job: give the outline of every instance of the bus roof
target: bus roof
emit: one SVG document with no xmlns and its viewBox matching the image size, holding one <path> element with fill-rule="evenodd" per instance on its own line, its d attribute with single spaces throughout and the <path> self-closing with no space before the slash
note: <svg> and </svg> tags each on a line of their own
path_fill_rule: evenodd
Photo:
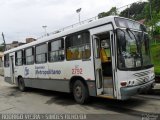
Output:
<svg viewBox="0 0 160 120">
<path fill-rule="evenodd" d="M 10 53 L 16 51 L 26 48 L 36 45 L 41 43 L 46 42 L 50 40 L 51 40 L 65 36 L 69 34 L 70 34 L 84 30 L 98 26 L 105 24 L 109 22 L 115 21 L 114 20 L 115 17 L 119 17 L 119 16 L 109 16 L 93 21 L 89 21 L 88 24 L 84 24 L 74 27 L 70 28 L 72 29 L 66 29 L 68 30 L 61 31 L 57 33 L 51 34 L 48 35 L 50 36 L 46 36 L 39 39 L 30 43 L 28 43 L 18 47 L 5 51 L 4 54 Z M 128 18 L 123 18 L 125 19 L 126 19 Z M 121 18 L 122 18 L 124 17 L 120 17 Z"/>
</svg>

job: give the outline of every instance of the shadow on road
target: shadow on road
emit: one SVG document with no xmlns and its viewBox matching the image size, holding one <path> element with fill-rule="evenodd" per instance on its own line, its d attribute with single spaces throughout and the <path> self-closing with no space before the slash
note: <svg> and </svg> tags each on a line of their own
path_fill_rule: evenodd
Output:
<svg viewBox="0 0 160 120">
<path fill-rule="evenodd" d="M 51 99 L 45 102 L 47 103 L 44 103 L 49 105 L 53 103 L 65 106 L 77 104 L 76 103 L 74 100 L 73 96 L 71 94 L 67 93 L 60 92 L 47 90 L 38 89 L 32 88 L 28 88 L 26 92 L 29 92 L 37 94 L 44 96 L 51 97 Z"/>
<path fill-rule="evenodd" d="M 88 107 L 91 107 L 96 110 L 99 109 L 109 110 L 115 112 L 121 113 L 129 115 L 140 116 L 144 113 L 142 112 L 133 110 L 133 108 L 138 107 L 136 106 L 140 106 L 144 104 L 145 104 L 146 100 L 144 99 L 132 98 L 128 100 L 124 101 L 108 99 L 93 97 L 91 97 L 91 101 L 87 104 L 81 106 L 85 109 L 88 109 Z M 57 92 L 53 91 L 39 89 L 31 88 L 27 89 L 27 91 L 25 92 L 21 92 L 15 87 L 11 87 L 12 91 L 12 92 L 9 93 L 8 96 L 20 97 L 21 95 L 25 93 L 26 94 L 32 93 L 33 94 L 38 94 L 44 96 L 50 97 L 51 98 L 44 103 L 50 105 L 51 105 L 52 103 L 64 106 L 76 105 L 77 104 L 74 99 L 72 95 L 68 93 Z"/>
</svg>

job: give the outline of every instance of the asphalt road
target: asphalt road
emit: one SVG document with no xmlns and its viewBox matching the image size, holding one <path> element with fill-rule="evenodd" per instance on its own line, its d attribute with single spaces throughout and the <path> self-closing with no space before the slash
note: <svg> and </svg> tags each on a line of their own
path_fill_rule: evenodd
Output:
<svg viewBox="0 0 160 120">
<path fill-rule="evenodd" d="M 51 91 L 45 90 L 35 89 L 31 88 L 26 91 L 28 92 L 20 92 L 17 87 L 4 82 L 3 77 L 0 77 L 0 113 L 42 113 L 63 114 L 87 114 L 87 119 L 98 120 L 96 119 L 115 120 L 141 120 L 144 115 L 153 113 L 160 114 L 160 85 L 158 84 L 157 84 L 153 93 L 149 95 L 138 95 L 126 101 L 111 100 L 107 99 L 99 98 L 92 97 L 90 103 L 86 105 L 80 105 L 75 102 L 72 95 L 65 93 Z"/>
</svg>

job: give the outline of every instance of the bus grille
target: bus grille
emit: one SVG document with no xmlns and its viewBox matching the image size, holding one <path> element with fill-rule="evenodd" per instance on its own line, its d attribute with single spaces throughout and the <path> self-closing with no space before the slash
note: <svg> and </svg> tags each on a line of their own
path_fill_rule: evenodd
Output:
<svg viewBox="0 0 160 120">
<path fill-rule="evenodd" d="M 149 81 L 149 76 L 145 76 L 147 77 L 144 77 L 136 79 L 137 80 L 139 84 L 141 84 L 145 83 Z"/>
<path fill-rule="evenodd" d="M 142 72 L 133 74 L 134 76 L 139 77 L 145 76 L 149 74 L 150 74 L 151 71 L 144 71 L 146 72 Z"/>
<path fill-rule="evenodd" d="M 148 76 L 151 72 L 151 70 L 147 71 L 146 71 L 133 74 L 134 78 L 135 76 L 138 83 L 139 84 L 143 84 L 147 82 L 149 82 L 149 76 Z"/>
</svg>

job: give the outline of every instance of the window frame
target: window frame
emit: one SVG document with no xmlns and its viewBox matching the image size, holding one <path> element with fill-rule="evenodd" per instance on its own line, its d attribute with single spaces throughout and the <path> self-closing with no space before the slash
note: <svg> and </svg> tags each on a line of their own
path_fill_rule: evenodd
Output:
<svg viewBox="0 0 160 120">
<path fill-rule="evenodd" d="M 10 53 L 4 55 L 4 67 L 6 68 L 10 67 L 10 62 L 9 58 L 9 54 Z M 6 56 L 8 56 L 8 60 L 7 60 L 6 61 Z M 6 62 L 8 61 L 8 64 L 6 67 Z"/>
<path fill-rule="evenodd" d="M 48 62 L 52 63 L 55 62 L 60 62 L 64 61 L 66 57 L 65 56 L 66 56 L 65 51 L 65 40 L 62 36 L 62 38 L 58 38 L 54 40 L 50 40 L 48 43 Z M 51 61 L 50 59 L 50 55 L 49 54 L 53 52 L 56 52 L 59 51 L 57 52 L 62 51 L 64 52 L 64 57 L 63 60 Z M 54 42 L 56 41 L 60 41 L 64 43 L 60 43 L 63 44 L 63 49 L 62 49 L 51 51 L 51 44 Z"/>
<path fill-rule="evenodd" d="M 47 57 L 48 53 L 48 43 L 46 42 L 42 43 L 41 43 L 37 45 L 35 45 L 34 54 L 35 52 L 34 58 L 35 64 L 42 64 L 47 63 L 48 59 L 47 61 L 48 55 Z M 47 48 L 47 52 L 46 53 L 36 54 L 36 48 L 42 45 L 43 45 L 46 44 Z M 38 63 L 36 60 L 37 60 L 36 57 L 38 55 L 43 55 L 41 54 L 45 54 L 45 62 Z"/>
<path fill-rule="evenodd" d="M 76 32 L 72 34 L 66 35 L 65 40 L 65 49 L 66 61 L 70 61 L 79 60 L 83 60 L 87 61 L 88 60 L 92 60 L 90 59 L 91 55 L 91 51 L 92 47 L 91 49 L 91 44 L 90 31 L 79 31 L 81 32 Z M 70 47 L 74 47 L 85 45 L 89 45 L 90 47 L 90 57 L 88 58 L 83 58 L 83 53 L 81 59 L 70 59 L 72 60 L 67 59 L 67 46 L 68 48 L 67 43 L 68 45 L 67 40 L 68 37 L 72 37 L 76 35 L 81 35 L 85 33 L 88 33 L 89 37 L 88 35 L 89 39 L 89 42 L 83 43 L 79 44 L 81 45 L 72 46 Z M 82 46 L 84 47 L 86 46 Z"/>
<path fill-rule="evenodd" d="M 35 62 L 35 47 L 33 46 L 29 47 L 24 49 L 24 64 L 26 65 L 33 65 Z M 29 64 L 27 64 L 26 60 L 28 60 L 25 58 L 33 56 L 33 63 Z M 32 55 L 28 56 L 26 56 L 26 50 L 28 49 L 32 49 Z"/>
<path fill-rule="evenodd" d="M 15 66 L 23 66 L 24 62 L 24 51 L 22 50 L 18 50 L 19 51 L 15 51 Z M 21 51 L 22 55 L 21 58 L 17 58 L 17 53 L 20 52 Z M 22 64 L 18 65 L 17 63 L 17 59 L 21 59 L 22 60 Z"/>
</svg>

